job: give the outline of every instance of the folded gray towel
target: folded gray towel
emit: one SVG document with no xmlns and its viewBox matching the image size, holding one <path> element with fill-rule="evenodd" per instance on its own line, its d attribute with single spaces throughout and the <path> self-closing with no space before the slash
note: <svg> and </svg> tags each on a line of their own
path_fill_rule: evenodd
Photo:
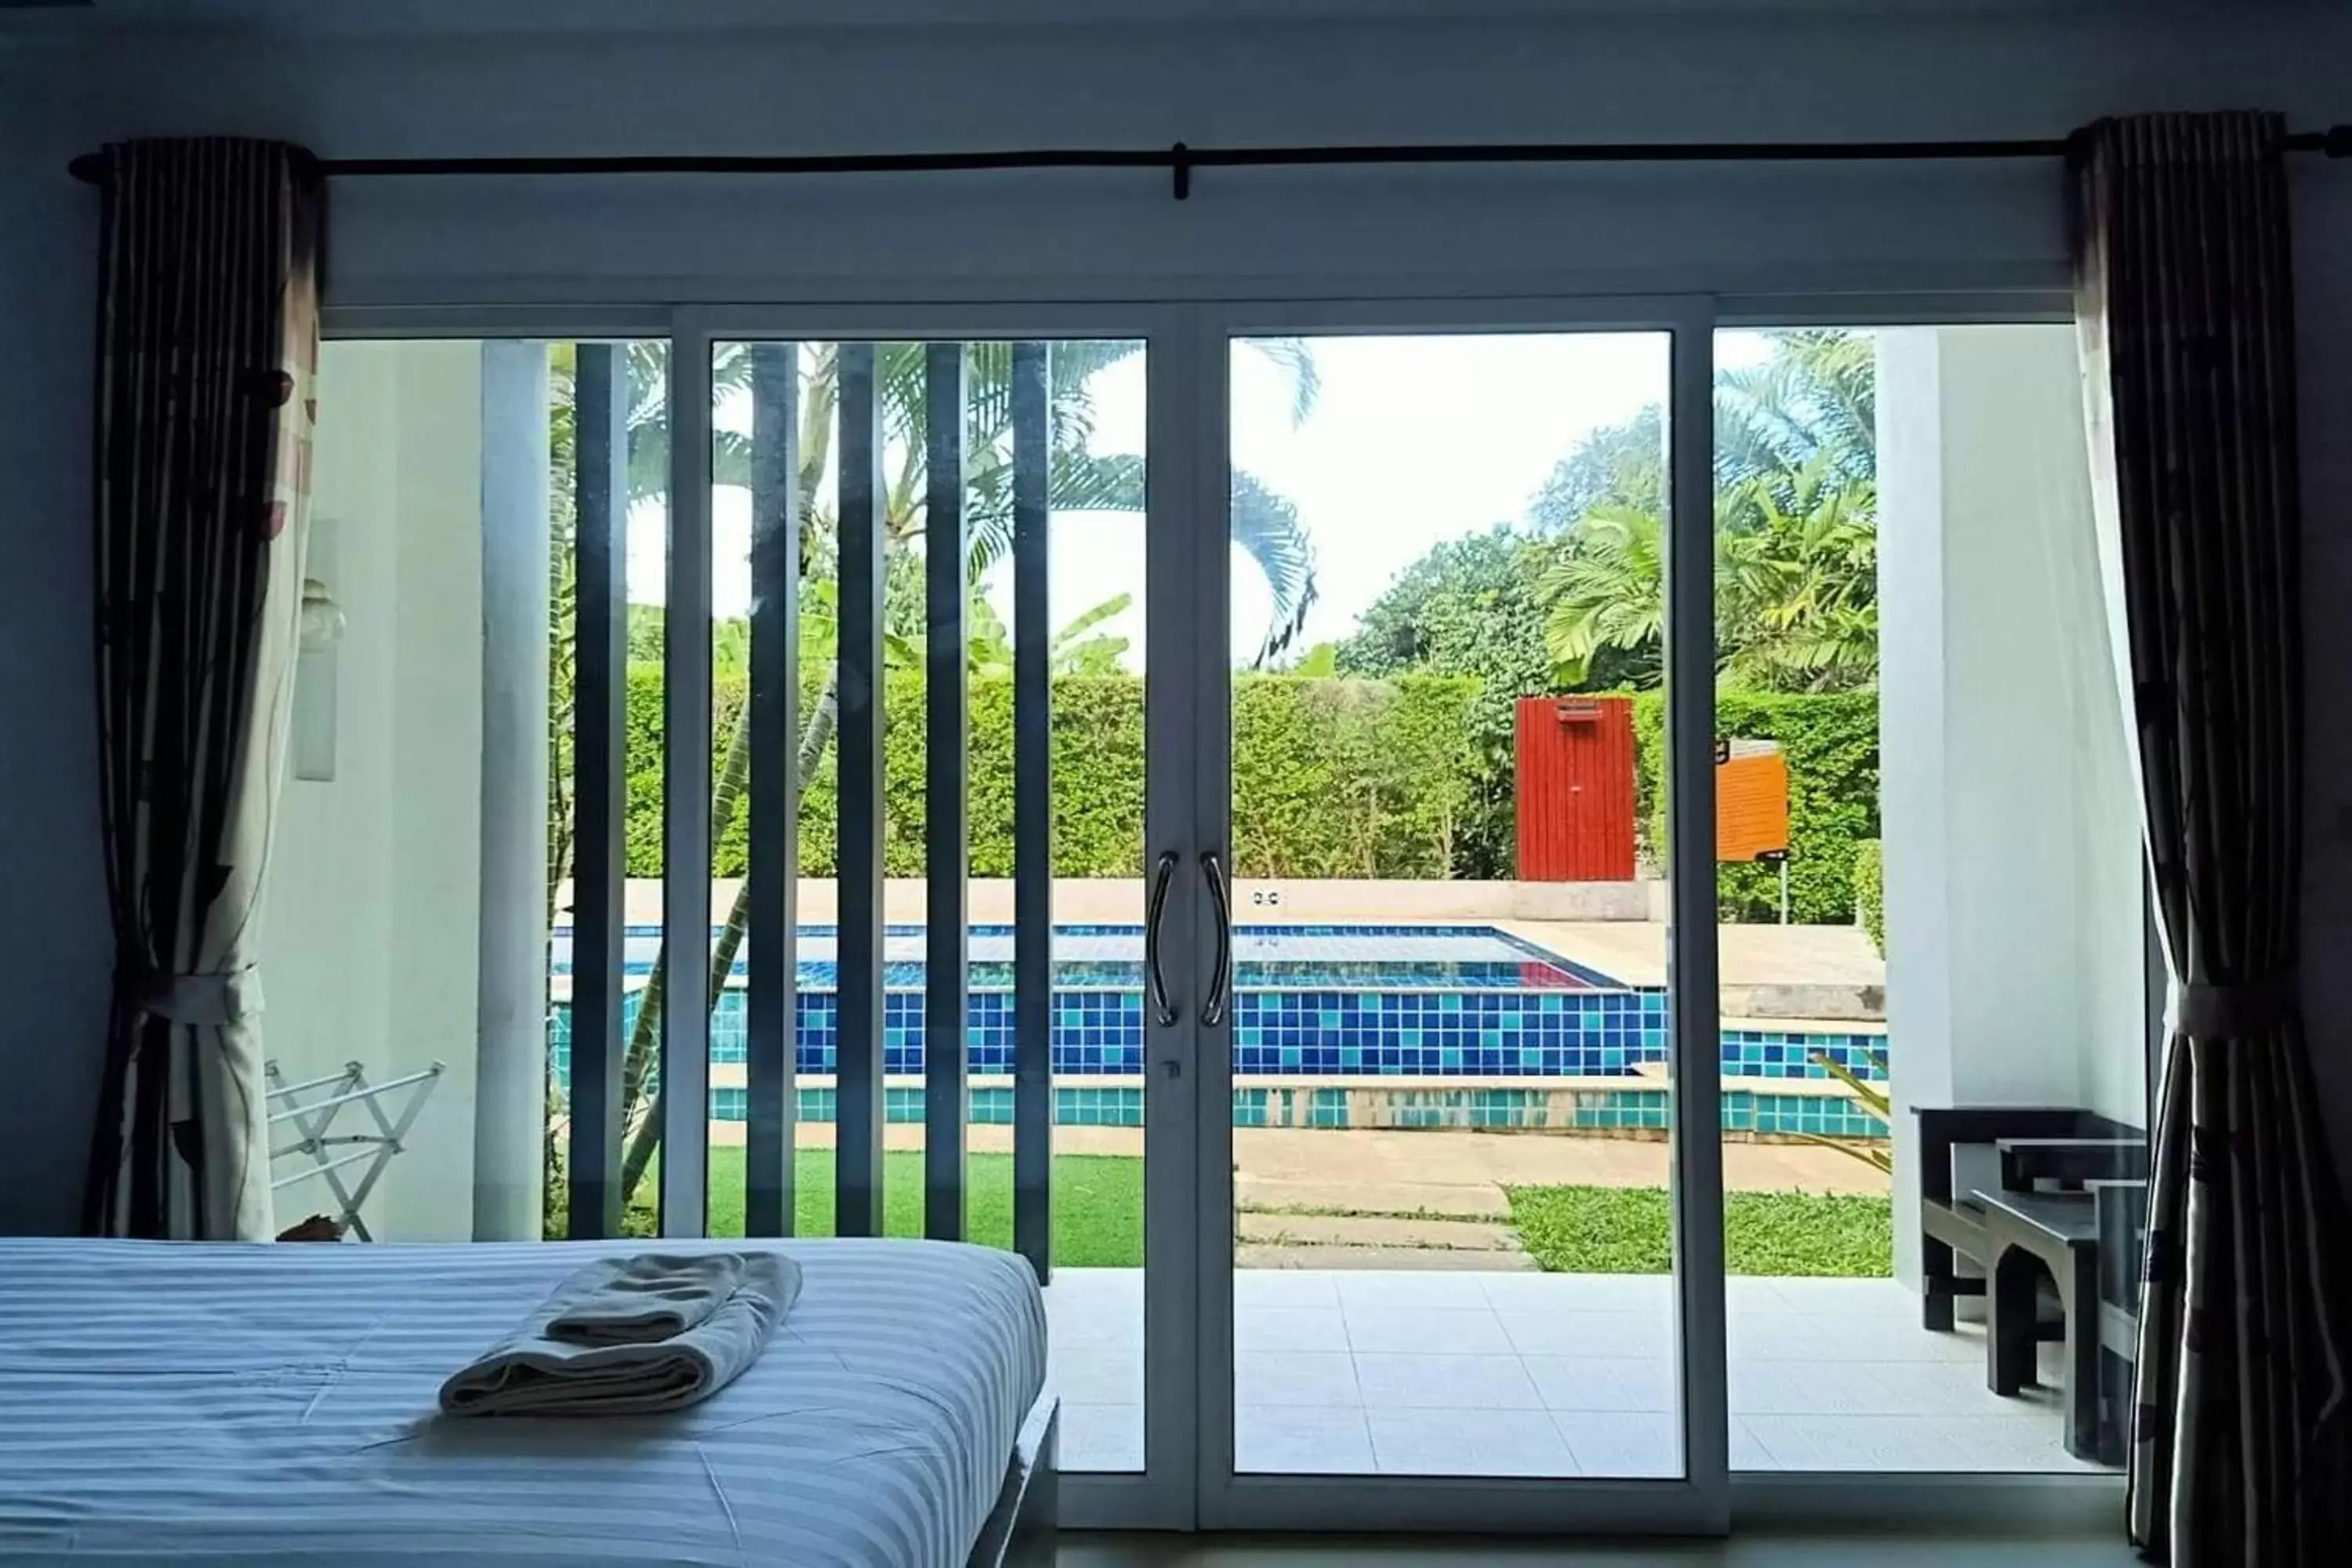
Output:
<svg viewBox="0 0 2352 1568">
<path fill-rule="evenodd" d="M 583 1342 L 555 1337 L 551 1327 L 614 1288 L 635 1259 L 604 1259 L 569 1277 L 511 1338 L 447 1378 L 440 1391 L 440 1408 L 447 1415 L 592 1415 L 655 1414 L 683 1409 L 714 1394 L 752 1363 L 801 1289 L 801 1270 L 790 1258 L 772 1253 L 728 1254 L 739 1272 L 733 1289 L 697 1323 L 665 1340 Z"/>
<path fill-rule="evenodd" d="M 566 1281 L 566 1289 L 579 1288 L 571 1303 L 547 1323 L 549 1338 L 584 1344 L 640 1343 L 673 1338 L 704 1321 L 743 1283 L 744 1258 L 737 1253 L 695 1255 L 646 1254 L 600 1262 Z"/>
</svg>

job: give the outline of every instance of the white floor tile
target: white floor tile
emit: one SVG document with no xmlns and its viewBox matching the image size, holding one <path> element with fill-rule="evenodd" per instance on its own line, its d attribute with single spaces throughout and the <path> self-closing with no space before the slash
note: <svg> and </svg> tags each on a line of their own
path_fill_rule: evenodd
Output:
<svg viewBox="0 0 2352 1568">
<path fill-rule="evenodd" d="M 1735 1470 L 1775 1469 L 1782 1468 L 1779 1460 L 1774 1457 L 1745 1419 L 1735 1415 L 1729 1424 L 1729 1468 Z"/>
<path fill-rule="evenodd" d="M 1236 1309 L 1234 1326 L 1236 1352 L 1287 1350 L 1344 1352 L 1349 1344 L 1345 1320 L 1337 1307 L 1252 1307 Z"/>
<path fill-rule="evenodd" d="M 1263 1474 L 1373 1473 L 1375 1463 L 1364 1411 L 1359 1408 L 1293 1405 L 1288 1407 L 1244 1407 L 1236 1413 L 1235 1464 L 1240 1472 Z"/>
<path fill-rule="evenodd" d="M 2032 1473 L 2099 1472 L 2107 1468 L 2065 1452 L 2060 1419 L 2054 1410 L 2029 1415 L 1946 1416 L 1942 1422 L 1947 1438 L 1962 1452 L 1964 1468 L 1992 1471 Z"/>
<path fill-rule="evenodd" d="M 1469 1270 L 1407 1271 L 1335 1271 L 1332 1276 L 1343 1308 L 1367 1307 L 1385 1311 L 1421 1308 L 1446 1310 L 1483 1310 L 1490 1306 L 1481 1272 Z"/>
<path fill-rule="evenodd" d="M 1513 1347 L 1526 1355 L 1579 1355 L 1657 1359 L 1671 1359 L 1675 1350 L 1675 1328 L 1672 1315 L 1654 1312 L 1568 1311 L 1508 1311 L 1497 1314 Z"/>
<path fill-rule="evenodd" d="M 1059 1284 L 1050 1288 L 1045 1297 L 1050 1342 L 1057 1346 L 1100 1348 L 1121 1346 L 1140 1348 L 1145 1342 L 1141 1301 L 1128 1302 L 1116 1299 L 1058 1295 Z"/>
<path fill-rule="evenodd" d="M 1676 1370 L 1672 1363 L 1660 1359 L 1529 1355 L 1520 1358 L 1546 1406 L 1557 1412 L 1673 1412 L 1676 1407 Z"/>
<path fill-rule="evenodd" d="M 1544 1408 L 1543 1402 L 1518 1356 L 1507 1354 L 1438 1354 L 1358 1352 L 1353 1358 L 1362 1402 L 1368 1408 L 1475 1407 L 1492 1410 Z"/>
<path fill-rule="evenodd" d="M 1092 1405 L 1139 1404 L 1143 1400 L 1144 1356 L 1139 1348 L 1067 1346 L 1056 1343 L 1048 1348 L 1048 1382 L 1066 1402 Z"/>
<path fill-rule="evenodd" d="M 1441 1410 L 1369 1410 L 1366 1414 L 1380 1473 L 1406 1475 L 1575 1476 L 1575 1459 L 1550 1417 L 1541 1411 Z"/>
<path fill-rule="evenodd" d="M 1502 1311 L 1611 1310 L 1669 1312 L 1674 1309 L 1674 1283 L 1670 1276 L 1537 1273 L 1496 1273 L 1480 1276 L 1488 1303 Z"/>
<path fill-rule="evenodd" d="M 1064 1471 L 1101 1471 L 1137 1470 L 1142 1468 L 1144 1451 L 1144 1415 L 1141 1405 L 1091 1405 L 1066 1403 L 1061 1407 L 1059 1468 Z"/>
<path fill-rule="evenodd" d="M 1867 1365 L 1850 1363 L 1736 1360 L 1729 1364 L 1729 1410 L 1737 1415 L 1864 1415 L 1900 1414 L 1889 1408 L 1886 1386 Z"/>
<path fill-rule="evenodd" d="M 1854 1317 L 1871 1317 L 1919 1328 L 1921 1323 L 1920 1297 L 1895 1279 L 1778 1277 L 1753 1280 L 1786 1303 L 1782 1310 L 1811 1313 L 1828 1312 Z M 1735 1279 L 1730 1282 L 1735 1288 L 1748 1281 Z"/>
<path fill-rule="evenodd" d="M 1726 1279 L 1727 1311 L 1735 1316 L 1750 1311 L 1780 1312 L 1795 1310 L 1778 1289 L 1780 1281 L 1769 1277 L 1731 1276 Z"/>
<path fill-rule="evenodd" d="M 1507 1354 L 1514 1348 L 1496 1313 L 1483 1307 L 1474 1310 L 1349 1306 L 1345 1311 L 1348 1345 L 1356 1352 Z"/>
<path fill-rule="evenodd" d="M 1759 1443 L 1778 1461 L 1775 1468 L 1790 1469 L 1843 1469 L 1894 1472 L 1953 1470 L 1964 1468 L 1965 1455 L 1950 1438 L 1944 1418 L 1929 1416 L 1783 1415 L 1744 1415 L 1741 1418 Z"/>
<path fill-rule="evenodd" d="M 1579 1475 L 1590 1478 L 1654 1479 L 1680 1477 L 1684 1472 L 1680 1423 L 1675 1416 L 1664 1414 L 1628 1412 L 1603 1414 L 1555 1412 L 1552 1419 L 1570 1451 Z"/>
<path fill-rule="evenodd" d="M 1728 1347 L 1733 1360 L 1950 1362 L 1983 1361 L 1982 1333 L 1933 1333 L 1916 1324 L 1871 1316 L 1851 1316 L 1826 1310 L 1817 1312 L 1733 1314 L 1728 1319 Z"/>
<path fill-rule="evenodd" d="M 1355 1406 L 1362 1404 L 1352 1357 L 1344 1351 L 1254 1351 L 1237 1352 L 1235 1359 L 1235 1402 L 1242 1406 Z"/>
<path fill-rule="evenodd" d="M 1243 1269 L 1234 1276 L 1234 1298 L 1237 1310 L 1268 1307 L 1310 1307 L 1337 1308 L 1340 1302 L 1333 1271 L 1297 1269 Z"/>
</svg>

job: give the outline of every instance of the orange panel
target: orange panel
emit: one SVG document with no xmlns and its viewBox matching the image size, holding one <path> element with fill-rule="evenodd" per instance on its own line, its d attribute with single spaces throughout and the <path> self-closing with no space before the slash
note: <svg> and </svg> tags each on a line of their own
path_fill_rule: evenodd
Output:
<svg viewBox="0 0 2352 1568">
<path fill-rule="evenodd" d="M 1776 750 L 1742 755 L 1736 754 L 1718 763 L 1717 769 L 1717 859 L 1731 862 L 1753 861 L 1767 855 L 1783 853 L 1789 848 L 1789 775 L 1784 754 Z"/>
</svg>

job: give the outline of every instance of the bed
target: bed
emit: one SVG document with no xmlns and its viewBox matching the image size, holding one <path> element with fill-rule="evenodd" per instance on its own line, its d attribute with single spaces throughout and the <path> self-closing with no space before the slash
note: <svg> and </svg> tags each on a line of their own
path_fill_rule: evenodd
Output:
<svg viewBox="0 0 2352 1568">
<path fill-rule="evenodd" d="M 754 1367 L 707 1403 L 675 1416 L 572 1420 L 436 1419 L 439 1381 L 510 1328 L 579 1262 L 636 1243 L 194 1246 L 121 1241 L 0 1239 L 0 1556 L 147 1561 L 210 1557 L 254 1563 L 745 1563 L 928 1568 L 1016 1561 L 1051 1526 L 1055 1404 L 1045 1387 L 1046 1321 L 1034 1277 L 1021 1258 L 982 1247 L 928 1242 L 842 1239 L 772 1243 L 803 1268 L 801 1297 Z"/>
</svg>

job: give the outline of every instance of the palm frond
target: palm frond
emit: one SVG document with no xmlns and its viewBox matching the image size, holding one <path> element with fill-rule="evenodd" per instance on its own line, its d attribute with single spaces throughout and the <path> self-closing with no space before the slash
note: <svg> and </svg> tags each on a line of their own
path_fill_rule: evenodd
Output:
<svg viewBox="0 0 2352 1568">
<path fill-rule="evenodd" d="M 1237 469 L 1233 473 L 1231 502 L 1231 539 L 1257 563 L 1270 587 L 1273 604 L 1269 623 L 1252 664 L 1262 668 L 1294 641 L 1317 595 L 1311 541 L 1299 521 L 1296 505 L 1245 471 Z"/>
<path fill-rule="evenodd" d="M 1295 336 L 1253 338 L 1246 340 L 1250 348 L 1287 374 L 1290 382 L 1291 398 L 1290 418 L 1294 426 L 1305 423 L 1319 399 L 1320 383 L 1319 369 L 1309 340 Z"/>
</svg>

